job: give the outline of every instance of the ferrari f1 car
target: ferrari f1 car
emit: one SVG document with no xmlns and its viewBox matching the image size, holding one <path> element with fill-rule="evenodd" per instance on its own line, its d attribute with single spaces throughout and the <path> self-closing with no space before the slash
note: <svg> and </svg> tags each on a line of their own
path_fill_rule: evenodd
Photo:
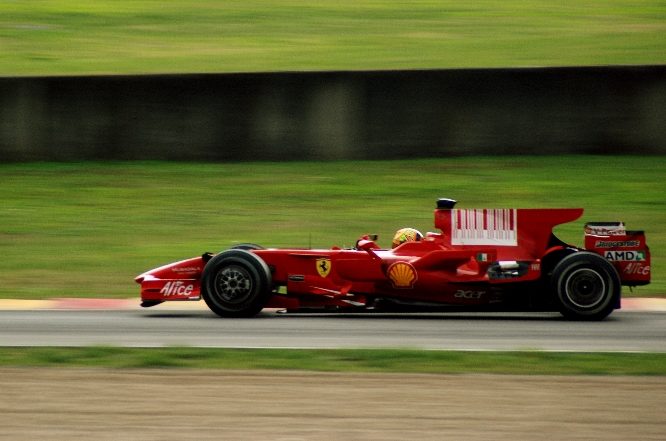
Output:
<svg viewBox="0 0 666 441">
<path fill-rule="evenodd" d="M 620 307 L 621 286 L 646 285 L 650 280 L 650 254 L 643 231 L 626 231 L 622 222 L 594 222 L 585 225 L 585 249 L 561 242 L 553 233 L 554 226 L 579 219 L 584 209 L 455 209 L 455 200 L 439 199 L 434 214 L 437 231 L 423 235 L 406 228 L 397 236 L 392 249 L 384 249 L 377 245 L 377 236 L 363 235 L 352 249 L 267 249 L 251 244 L 242 244 L 216 254 L 209 253 L 163 266 L 141 274 L 134 280 L 141 285 L 142 306 L 149 307 L 167 301 L 203 299 L 212 311 L 222 317 L 251 317 L 265 308 L 279 308 L 289 312 L 326 311 L 350 312 L 355 311 L 440 311 L 444 310 L 497 311 L 558 311 L 567 318 L 581 320 L 601 320 Z"/>
</svg>

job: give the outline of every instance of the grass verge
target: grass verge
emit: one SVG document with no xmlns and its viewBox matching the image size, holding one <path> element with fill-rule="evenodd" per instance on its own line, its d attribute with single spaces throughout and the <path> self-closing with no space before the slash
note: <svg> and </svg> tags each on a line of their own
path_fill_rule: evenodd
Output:
<svg viewBox="0 0 666 441">
<path fill-rule="evenodd" d="M 83 2 L 75 0 L 0 2 L 0 75 L 44 75 L 77 74 L 322 70 L 585 65 L 629 64 L 661 64 L 666 62 L 664 46 L 666 5 L 660 0 L 584 0 L 554 3 L 547 0 L 518 0 L 470 2 L 462 3 L 456 0 L 395 2 L 387 0 L 341 0 L 334 2 L 307 0 L 262 0 L 188 1 L 126 0 Z"/>
<path fill-rule="evenodd" d="M 582 246 L 584 222 L 623 220 L 629 229 L 645 229 L 653 260 L 652 284 L 623 295 L 654 295 L 666 293 L 666 204 L 663 197 L 666 157 L 563 156 L 559 157 L 479 157 L 392 161 L 209 164 L 197 163 L 66 163 L 0 164 L 0 298 L 34 299 L 60 297 L 90 297 L 133 298 L 139 291 L 132 278 L 145 270 L 207 251 L 217 252 L 240 242 L 253 242 L 269 247 L 311 247 L 351 246 L 362 233 L 379 233 L 381 246 L 389 246 L 394 231 L 408 225 L 425 232 L 433 229 L 433 211 L 437 197 L 451 197 L 460 201 L 458 207 L 585 207 L 583 218 L 555 229 L 563 241 Z"/>
<path fill-rule="evenodd" d="M 483 352 L 431 351 L 388 349 L 291 350 L 281 349 L 237 349 L 161 348 L 136 349 L 111 347 L 55 348 L 5 348 L 0 348 L 0 366 L 9 367 L 95 367 L 118 368 L 187 368 L 253 370 L 286 370 L 342 372 L 413 373 L 448 374 L 486 373 L 491 374 L 548 375 L 666 375 L 666 353 L 583 353 L 529 352 Z"/>
</svg>

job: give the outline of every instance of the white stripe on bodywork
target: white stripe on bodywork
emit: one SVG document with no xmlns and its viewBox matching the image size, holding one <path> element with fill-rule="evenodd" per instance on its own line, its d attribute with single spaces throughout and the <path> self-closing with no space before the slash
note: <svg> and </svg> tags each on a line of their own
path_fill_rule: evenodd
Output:
<svg viewBox="0 0 666 441">
<path fill-rule="evenodd" d="M 517 246 L 517 209 L 462 209 L 460 210 L 452 210 L 451 217 L 451 245 L 482 245 Z"/>
</svg>

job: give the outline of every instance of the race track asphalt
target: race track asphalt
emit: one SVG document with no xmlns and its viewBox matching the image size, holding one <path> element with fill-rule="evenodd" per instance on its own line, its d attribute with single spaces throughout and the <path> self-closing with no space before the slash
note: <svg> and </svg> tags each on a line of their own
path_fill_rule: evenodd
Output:
<svg viewBox="0 0 666 441">
<path fill-rule="evenodd" d="M 551 440 L 662 440 L 666 429 L 663 411 L 666 390 L 664 377 L 635 376 L 444 375 L 202 370 L 196 369 L 113 369 L 6 367 L 0 369 L 0 438 L 17 441 L 90 439 L 101 440 L 259 440 L 434 440 L 448 439 L 513 441 L 540 438 Z M 0 346 L 57 346 L 112 345 L 143 347 L 179 345 L 211 347 L 386 347 L 479 350 L 531 349 L 575 351 L 666 351 L 666 301 L 660 300 L 629 302 L 603 322 L 565 322 L 558 314 L 491 314 L 289 315 L 267 310 L 254 319 L 220 319 L 199 303 L 174 303 L 141 310 L 137 301 L 79 300 L 64 299 L 48 301 L 0 301 Z"/>
<path fill-rule="evenodd" d="M 556 313 L 485 313 L 369 314 L 282 314 L 268 309 L 253 319 L 222 319 L 207 310 L 201 303 L 192 304 L 160 305 L 146 310 L 136 306 L 117 308 L 87 302 L 83 300 L 55 308 L 18 308 L 0 301 L 0 346 L 68 346 L 107 345 L 133 347 L 189 346 L 196 347 L 329 348 L 414 348 L 442 350 L 519 350 L 576 351 L 647 351 L 666 352 L 666 311 L 653 307 L 651 311 L 631 307 L 617 311 L 602 322 L 568 322 Z"/>
</svg>

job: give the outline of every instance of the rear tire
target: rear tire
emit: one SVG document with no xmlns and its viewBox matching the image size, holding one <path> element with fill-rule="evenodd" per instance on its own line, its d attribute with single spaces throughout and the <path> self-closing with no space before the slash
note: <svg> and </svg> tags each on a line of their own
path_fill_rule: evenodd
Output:
<svg viewBox="0 0 666 441">
<path fill-rule="evenodd" d="M 555 266 L 550 281 L 551 289 L 559 310 L 564 317 L 574 320 L 602 320 L 611 313 L 619 301 L 621 290 L 621 284 L 620 279 L 614 267 L 602 257 L 594 253 L 582 251 L 566 256 Z"/>
<path fill-rule="evenodd" d="M 269 268 L 261 258 L 248 251 L 240 249 L 232 249 L 220 253 L 213 257 L 206 265 L 202 273 L 201 291 L 203 299 L 211 310 L 222 317 L 253 317 L 264 308 L 271 294 L 272 278 Z"/>
</svg>

